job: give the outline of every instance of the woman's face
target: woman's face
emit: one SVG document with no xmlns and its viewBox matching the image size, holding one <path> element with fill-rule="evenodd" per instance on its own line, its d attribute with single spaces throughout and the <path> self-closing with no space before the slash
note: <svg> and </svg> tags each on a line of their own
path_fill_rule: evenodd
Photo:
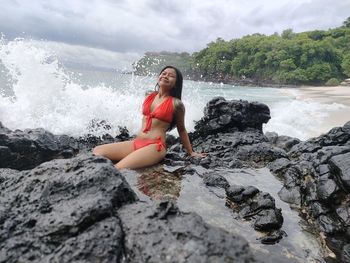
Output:
<svg viewBox="0 0 350 263">
<path fill-rule="evenodd" d="M 174 87 L 176 82 L 176 71 L 172 68 L 166 68 L 166 69 L 162 71 L 158 78 L 158 83 L 160 87 L 168 88 L 170 89 Z"/>
</svg>

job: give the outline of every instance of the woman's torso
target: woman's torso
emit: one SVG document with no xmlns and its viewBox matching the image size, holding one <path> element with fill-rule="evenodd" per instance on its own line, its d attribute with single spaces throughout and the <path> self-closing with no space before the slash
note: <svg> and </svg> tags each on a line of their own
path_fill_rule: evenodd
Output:
<svg viewBox="0 0 350 263">
<path fill-rule="evenodd" d="M 140 132 L 138 133 L 137 137 L 145 139 L 156 139 L 160 137 L 164 143 L 165 142 L 166 132 L 170 125 L 170 118 L 166 121 L 160 119 L 155 116 L 151 117 L 151 124 L 148 130 L 145 133 L 144 131 L 147 125 L 147 115 L 146 116 L 144 108 L 146 103 L 144 101 L 143 107 L 142 128 Z M 163 100 L 160 100 L 154 96 L 154 98 L 149 98 L 149 105 L 150 107 L 148 111 L 146 109 L 146 115 L 147 113 L 160 113 L 162 114 L 161 110 L 167 110 L 163 107 L 167 105 L 172 107 L 172 116 L 171 121 L 175 116 L 176 98 L 170 97 L 163 98 Z M 153 93 L 148 96 L 157 95 L 158 94 Z M 144 100 L 146 101 L 148 97 Z"/>
</svg>

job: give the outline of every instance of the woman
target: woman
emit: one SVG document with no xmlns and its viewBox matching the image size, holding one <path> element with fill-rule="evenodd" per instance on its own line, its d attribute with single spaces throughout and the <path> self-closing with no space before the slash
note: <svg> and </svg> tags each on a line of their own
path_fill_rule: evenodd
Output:
<svg viewBox="0 0 350 263">
<path fill-rule="evenodd" d="M 180 71 L 174 67 L 170 66 L 166 66 L 159 74 L 157 84 L 158 90 L 148 95 L 143 104 L 143 109 L 142 129 L 134 140 L 97 146 L 93 150 L 94 155 L 101 155 L 117 163 L 115 166 L 118 169 L 128 168 L 133 169 L 140 168 L 153 165 L 160 162 L 166 156 L 166 147 L 165 143 L 166 131 L 171 129 L 176 125 L 182 143 L 187 152 L 191 156 L 206 156 L 202 153 L 197 153 L 193 151 L 184 123 L 185 108 L 181 100 L 182 86 L 183 79 Z"/>
</svg>

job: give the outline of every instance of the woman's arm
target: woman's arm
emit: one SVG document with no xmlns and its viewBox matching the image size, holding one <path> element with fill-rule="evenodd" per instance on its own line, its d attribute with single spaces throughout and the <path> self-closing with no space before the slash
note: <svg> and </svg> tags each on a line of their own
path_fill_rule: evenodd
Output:
<svg viewBox="0 0 350 263">
<path fill-rule="evenodd" d="M 198 156 L 203 157 L 207 155 L 203 153 L 197 153 L 193 151 L 189 138 L 188 134 L 186 130 L 184 122 L 185 110 L 184 104 L 179 100 L 176 104 L 176 124 L 180 139 L 183 145 L 187 152 L 190 156 Z"/>
</svg>

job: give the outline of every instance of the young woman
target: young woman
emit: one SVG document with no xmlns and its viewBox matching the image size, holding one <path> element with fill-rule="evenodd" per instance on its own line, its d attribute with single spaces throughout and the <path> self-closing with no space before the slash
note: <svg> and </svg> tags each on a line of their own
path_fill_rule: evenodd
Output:
<svg viewBox="0 0 350 263">
<path fill-rule="evenodd" d="M 166 145 L 165 143 L 166 131 L 170 130 L 176 125 L 182 144 L 190 156 L 198 156 L 202 157 L 206 155 L 202 153 L 197 153 L 193 151 L 184 123 L 185 108 L 181 100 L 182 86 L 183 80 L 181 72 L 173 66 L 166 66 L 159 74 L 157 83 L 158 91 L 153 92 L 146 97 L 143 103 L 142 114 L 143 112 L 142 129 L 134 140 L 108 144 L 98 146 L 93 149 L 94 155 L 101 155 L 117 163 L 115 166 L 118 170 L 126 168 L 135 169 L 153 165 L 160 162 L 166 156 Z"/>
</svg>

